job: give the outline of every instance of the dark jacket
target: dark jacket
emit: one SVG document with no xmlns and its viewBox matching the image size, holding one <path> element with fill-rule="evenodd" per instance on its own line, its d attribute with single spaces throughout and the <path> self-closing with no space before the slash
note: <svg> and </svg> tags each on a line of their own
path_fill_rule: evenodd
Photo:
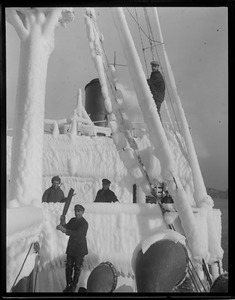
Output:
<svg viewBox="0 0 235 300">
<path fill-rule="evenodd" d="M 171 196 L 169 195 L 167 195 L 163 197 L 161 201 L 163 203 L 174 203 L 174 202 Z"/>
<path fill-rule="evenodd" d="M 79 219 L 75 217 L 70 219 L 70 220 L 67 224 L 63 225 L 67 230 L 65 234 L 69 236 L 68 244 L 67 245 L 66 254 L 72 256 L 82 256 L 82 257 L 88 254 L 88 252 L 86 236 L 88 228 L 88 223 L 83 217 Z"/>
<path fill-rule="evenodd" d="M 47 189 L 44 193 L 42 198 L 42 202 L 48 202 L 46 203 L 53 202 L 65 202 L 65 198 L 64 193 L 59 187 L 56 189 L 51 186 L 51 187 Z"/>
<path fill-rule="evenodd" d="M 151 73 L 150 77 L 147 81 L 149 85 L 151 91 L 156 104 L 156 105 L 160 104 L 164 101 L 165 93 L 165 82 L 162 75 L 159 70 L 156 71 Z"/>
<path fill-rule="evenodd" d="M 96 197 L 94 202 L 105 202 L 109 203 L 114 202 L 119 202 L 114 192 L 109 189 L 106 190 L 100 189 L 97 193 Z"/>
</svg>

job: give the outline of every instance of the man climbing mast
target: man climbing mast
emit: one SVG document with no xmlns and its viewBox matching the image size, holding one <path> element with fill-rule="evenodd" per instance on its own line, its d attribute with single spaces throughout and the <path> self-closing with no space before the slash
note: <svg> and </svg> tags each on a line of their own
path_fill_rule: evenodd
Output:
<svg viewBox="0 0 235 300">
<path fill-rule="evenodd" d="M 152 71 L 149 79 L 147 79 L 149 86 L 155 102 L 159 115 L 160 117 L 160 111 L 161 105 L 164 100 L 165 94 L 165 82 L 162 75 L 159 70 L 159 63 L 156 61 L 152 61 L 151 63 Z"/>
</svg>

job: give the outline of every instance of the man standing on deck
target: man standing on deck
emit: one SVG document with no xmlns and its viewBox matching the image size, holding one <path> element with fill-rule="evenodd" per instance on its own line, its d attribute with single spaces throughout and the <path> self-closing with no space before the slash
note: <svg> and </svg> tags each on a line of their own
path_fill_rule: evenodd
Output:
<svg viewBox="0 0 235 300">
<path fill-rule="evenodd" d="M 48 202 L 46 203 L 53 202 L 53 203 L 60 202 L 65 202 L 66 200 L 65 195 L 64 197 L 64 192 L 60 189 L 61 181 L 60 177 L 58 176 L 54 176 L 51 181 L 52 182 L 52 186 L 45 191 L 42 198 L 42 202 Z"/>
<path fill-rule="evenodd" d="M 169 204 L 170 203 L 174 203 L 174 202 L 167 189 L 165 192 L 165 196 L 162 198 L 161 203 L 165 203 Z"/>
<path fill-rule="evenodd" d="M 102 189 L 101 189 L 98 191 L 95 199 L 94 202 L 104 202 L 108 203 L 115 202 L 119 202 L 114 192 L 109 189 L 111 182 L 107 179 L 103 179 L 102 182 Z"/>
<path fill-rule="evenodd" d="M 66 224 L 64 214 L 60 218 L 61 224 L 56 227 L 57 230 L 59 230 L 69 236 L 66 252 L 67 256 L 66 267 L 65 274 L 66 272 L 66 281 L 67 285 L 63 292 L 75 292 L 79 279 L 84 258 L 84 256 L 88 254 L 87 241 L 86 237 L 88 229 L 88 223 L 83 216 L 85 209 L 82 205 L 78 204 L 74 206 L 75 217 L 71 218 L 69 222 Z"/>
<path fill-rule="evenodd" d="M 165 82 L 162 75 L 159 70 L 159 63 L 156 61 L 152 61 L 151 63 L 152 71 L 149 79 L 147 79 L 147 80 L 156 105 L 157 106 L 157 110 L 160 117 L 160 111 L 161 105 L 164 100 L 165 94 Z"/>
</svg>

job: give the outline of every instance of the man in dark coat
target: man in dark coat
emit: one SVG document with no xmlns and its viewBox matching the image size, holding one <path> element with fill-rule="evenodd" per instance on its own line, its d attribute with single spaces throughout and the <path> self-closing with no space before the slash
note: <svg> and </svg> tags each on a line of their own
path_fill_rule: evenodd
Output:
<svg viewBox="0 0 235 300">
<path fill-rule="evenodd" d="M 56 229 L 61 231 L 69 236 L 66 252 L 67 256 L 66 269 L 66 281 L 67 285 L 63 292 L 75 292 L 79 279 L 84 258 L 84 256 L 88 254 L 87 242 L 86 237 L 88 229 L 88 223 L 83 216 L 85 210 L 82 205 L 77 204 L 74 208 L 75 213 L 75 217 L 70 219 L 70 221 L 66 224 L 64 214 L 60 218 L 61 224 L 56 227 Z"/>
<path fill-rule="evenodd" d="M 160 110 L 162 102 L 164 101 L 165 93 L 165 82 L 162 75 L 158 69 L 159 69 L 159 64 L 157 61 L 153 61 L 151 62 L 152 70 L 149 80 L 148 78 L 147 81 L 148 83 L 152 94 L 159 114 L 160 114 Z"/>
<path fill-rule="evenodd" d="M 65 195 L 64 197 L 64 193 L 60 188 L 61 180 L 59 176 L 54 176 L 51 181 L 52 182 L 52 186 L 45 191 L 42 197 L 42 202 L 48 202 L 46 203 L 53 202 L 65 202 L 66 200 Z"/>
<path fill-rule="evenodd" d="M 162 198 L 161 203 L 165 203 L 169 204 L 170 203 L 174 203 L 174 202 L 167 189 L 165 192 L 165 196 Z"/>
<path fill-rule="evenodd" d="M 109 203 L 114 202 L 119 202 L 114 192 L 109 189 L 111 182 L 107 179 L 103 179 L 102 182 L 102 189 L 101 189 L 98 191 L 95 199 L 94 202 L 105 202 Z"/>
</svg>

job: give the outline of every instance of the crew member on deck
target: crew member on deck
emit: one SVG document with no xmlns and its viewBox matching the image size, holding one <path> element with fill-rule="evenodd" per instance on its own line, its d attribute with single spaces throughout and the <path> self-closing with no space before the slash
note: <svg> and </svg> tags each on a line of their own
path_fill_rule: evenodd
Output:
<svg viewBox="0 0 235 300">
<path fill-rule="evenodd" d="M 48 202 L 46 203 L 53 202 L 65 202 L 66 200 L 65 195 L 64 197 L 64 192 L 60 189 L 61 181 L 60 177 L 58 176 L 54 176 L 51 181 L 52 182 L 52 186 L 45 191 L 42 197 L 42 202 Z"/>
<path fill-rule="evenodd" d="M 103 179 L 102 182 L 102 189 L 98 190 L 96 197 L 94 201 L 95 202 L 104 202 L 108 203 L 115 202 L 119 202 L 114 192 L 109 189 L 111 182 L 107 179 Z"/>
<path fill-rule="evenodd" d="M 156 61 L 152 61 L 151 63 L 152 71 L 149 79 L 147 79 L 147 81 L 154 99 L 159 115 L 160 115 L 160 111 L 161 105 L 164 100 L 165 94 L 165 82 L 162 75 L 158 69 L 159 69 L 159 63 Z"/>
<path fill-rule="evenodd" d="M 174 202 L 167 189 L 165 192 L 165 196 L 162 198 L 161 203 L 167 203 L 165 204 L 173 203 L 174 203 Z"/>
<path fill-rule="evenodd" d="M 75 204 L 74 209 L 75 217 L 71 218 L 69 222 L 66 224 L 65 216 L 61 215 L 60 219 L 62 223 L 55 228 L 59 230 L 69 236 L 69 240 L 68 240 L 66 252 L 67 256 L 65 273 L 66 275 L 66 281 L 67 285 L 63 292 L 75 292 L 79 279 L 84 260 L 84 256 L 88 254 L 87 240 L 86 237 L 89 225 L 85 218 L 83 216 L 85 209 L 81 204 Z"/>
</svg>

